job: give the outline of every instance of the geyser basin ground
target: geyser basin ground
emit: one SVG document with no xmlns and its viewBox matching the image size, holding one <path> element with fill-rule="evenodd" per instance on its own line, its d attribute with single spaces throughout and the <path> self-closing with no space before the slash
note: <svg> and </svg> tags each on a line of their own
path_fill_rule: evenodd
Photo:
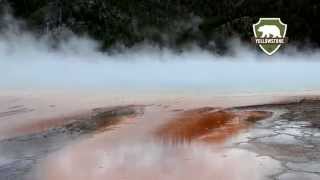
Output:
<svg viewBox="0 0 320 180">
<path fill-rule="evenodd" d="M 224 180 L 269 179 L 319 179 L 320 149 L 318 139 L 320 133 L 319 126 L 320 102 L 316 100 L 307 100 L 301 101 L 301 99 L 314 99 L 318 93 L 312 92 L 297 94 L 255 94 L 220 96 L 169 95 L 135 94 L 114 96 L 94 93 L 73 93 L 59 92 L 19 93 L 10 92 L 1 94 L 0 123 L 1 132 L 0 149 L 0 179 L 45 180 L 91 179 L 95 180 L 106 179 L 173 179 L 220 179 Z"/>
</svg>

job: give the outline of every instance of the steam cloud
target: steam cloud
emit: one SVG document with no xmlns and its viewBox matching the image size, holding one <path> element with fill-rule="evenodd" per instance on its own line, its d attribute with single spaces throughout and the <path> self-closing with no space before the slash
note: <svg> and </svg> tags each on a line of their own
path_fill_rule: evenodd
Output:
<svg viewBox="0 0 320 180">
<path fill-rule="evenodd" d="M 319 89 L 318 77 L 320 77 L 319 62 L 320 55 L 318 49 L 306 52 L 300 52 L 289 46 L 272 56 L 268 56 L 248 45 L 236 40 L 230 40 L 230 45 L 233 53 L 224 56 L 216 55 L 196 47 L 178 53 L 169 49 L 148 45 L 144 45 L 126 50 L 121 53 L 108 54 L 100 52 L 98 43 L 88 38 L 72 35 L 58 45 L 56 49 L 51 48 L 50 40 L 45 37 L 37 37 L 21 29 L 16 20 L 7 15 L 2 21 L 6 24 L 6 28 L 1 31 L 0 38 L 0 75 L 1 89 L 111 89 L 117 89 L 144 90 L 148 89 L 185 90 L 204 90 L 220 92 L 263 91 L 284 91 L 315 90 Z"/>
</svg>

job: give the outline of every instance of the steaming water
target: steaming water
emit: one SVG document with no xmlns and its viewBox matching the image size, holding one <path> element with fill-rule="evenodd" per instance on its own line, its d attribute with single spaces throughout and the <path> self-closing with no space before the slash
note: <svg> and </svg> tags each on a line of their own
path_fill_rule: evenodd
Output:
<svg viewBox="0 0 320 180">
<path fill-rule="evenodd" d="M 189 91 L 198 93 L 207 92 L 213 93 L 240 92 L 267 92 L 315 90 L 319 90 L 320 64 L 318 51 L 306 52 L 298 52 L 289 47 L 283 52 L 270 57 L 257 52 L 250 47 L 237 41 L 230 41 L 234 53 L 232 55 L 218 56 L 196 47 L 179 53 L 147 45 L 129 49 L 124 52 L 112 55 L 103 53 L 96 50 L 98 46 L 94 41 L 85 38 L 71 37 L 60 45 L 55 51 L 51 49 L 47 40 L 43 38 L 38 39 L 28 33 L 10 30 L 0 34 L 0 91 L 15 90 L 70 89 L 75 91 L 84 90 L 105 90 L 144 91 L 148 90 L 155 91 L 161 90 L 178 92 Z M 54 161 L 47 164 L 49 172 L 45 172 L 44 179 L 66 179 L 123 179 L 122 175 L 127 175 L 132 179 L 154 179 L 153 173 L 160 179 L 196 179 L 201 174 L 202 179 L 250 179 L 260 179 L 268 173 L 261 173 L 267 167 L 277 167 L 278 163 L 271 159 L 264 160 L 268 165 L 262 167 L 257 160 L 256 154 L 239 150 L 230 150 L 213 153 L 211 149 L 205 146 L 195 145 L 173 148 L 157 144 L 150 144 L 139 141 L 134 144 L 119 143 L 119 146 L 105 147 L 93 150 L 84 142 L 89 151 L 84 148 L 62 151 Z M 226 171 L 225 167 L 231 169 L 233 173 Z M 123 139 L 137 135 L 131 134 Z M 102 146 L 100 140 L 98 146 Z M 111 154 L 105 156 L 106 152 Z M 118 141 L 120 136 L 116 136 Z M 223 154 L 227 154 L 227 159 Z"/>
<path fill-rule="evenodd" d="M 83 180 L 87 179 L 98 180 L 110 179 L 114 180 L 127 179 L 137 180 L 158 179 L 160 180 L 195 179 L 199 178 L 205 180 L 210 179 L 233 180 L 244 180 L 248 179 L 261 180 L 270 175 L 278 172 L 281 170 L 279 162 L 269 157 L 261 156 L 249 151 L 234 148 L 230 149 L 226 149 L 214 144 L 207 144 L 199 142 L 185 143 L 173 143 L 159 142 L 156 138 L 152 138 L 155 130 L 174 115 L 172 111 L 163 109 L 158 107 L 149 107 L 142 116 L 134 119 L 130 119 L 127 123 L 122 123 L 112 130 L 99 133 L 92 138 L 69 146 L 61 151 L 52 154 L 38 167 L 37 178 L 43 180 L 53 180 L 57 179 L 66 180 L 72 179 Z"/>
<path fill-rule="evenodd" d="M 114 147 L 108 151 L 97 150 L 90 154 L 86 153 L 82 153 L 80 157 L 68 152 L 61 156 L 57 156 L 51 161 L 55 164 L 48 164 L 49 170 L 41 172 L 46 174 L 40 177 L 47 180 L 64 179 L 62 180 L 73 179 L 81 180 L 90 179 L 98 180 L 109 179 L 119 180 L 121 179 L 144 180 L 150 179 L 161 180 L 161 179 L 170 180 L 184 179 L 188 180 L 199 178 L 205 180 L 213 179 L 230 180 L 243 180 L 247 179 L 260 180 L 266 179 L 267 176 L 278 172 L 280 168 L 280 163 L 268 157 L 257 157 L 257 154 L 243 150 L 237 149 L 232 149 L 224 151 L 218 151 L 204 145 L 198 144 L 189 145 L 177 147 L 173 147 L 151 143 L 130 144 Z"/>
<path fill-rule="evenodd" d="M 306 52 L 298 52 L 289 47 L 282 52 L 270 57 L 254 50 L 254 47 L 249 47 L 235 40 L 230 43 L 234 51 L 232 55 L 221 56 L 215 55 L 195 47 L 177 54 L 169 49 L 162 49 L 148 45 L 130 49 L 124 52 L 112 55 L 96 51 L 98 45 L 90 39 L 73 37 L 60 44 L 57 50 L 50 49 L 46 39 L 38 39 L 27 33 L 16 34 L 7 32 L 0 36 L 0 75 L 1 89 L 99 89 L 103 90 L 110 89 L 149 90 L 189 91 L 242 92 L 261 92 L 319 90 L 320 64 L 319 60 L 320 55 L 318 51 Z"/>
</svg>

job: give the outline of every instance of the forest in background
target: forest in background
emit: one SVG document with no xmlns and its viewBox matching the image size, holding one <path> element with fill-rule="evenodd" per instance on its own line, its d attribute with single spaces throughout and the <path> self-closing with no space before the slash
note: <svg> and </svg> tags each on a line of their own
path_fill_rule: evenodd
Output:
<svg viewBox="0 0 320 180">
<path fill-rule="evenodd" d="M 58 37 L 60 35 L 67 32 L 71 32 L 81 36 L 87 35 L 101 42 L 104 49 L 120 46 L 125 47 L 131 47 L 142 42 L 154 43 L 162 47 L 182 48 L 189 45 L 194 44 L 207 49 L 218 52 L 225 49 L 225 43 L 228 38 L 237 37 L 245 41 L 250 41 L 250 37 L 253 37 L 252 25 L 258 21 L 259 17 L 280 17 L 284 23 L 288 24 L 288 28 L 287 35 L 292 43 L 296 42 L 301 47 L 307 44 L 313 46 L 320 46 L 320 0 L 0 0 L 1 9 L 1 13 L 9 12 L 13 14 L 16 18 L 24 20 L 28 29 L 38 34 L 50 34 Z"/>
</svg>

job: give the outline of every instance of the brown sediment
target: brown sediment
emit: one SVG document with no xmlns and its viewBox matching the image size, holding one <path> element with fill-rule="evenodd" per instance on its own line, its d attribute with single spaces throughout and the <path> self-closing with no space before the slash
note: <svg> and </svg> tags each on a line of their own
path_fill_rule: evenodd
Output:
<svg viewBox="0 0 320 180">
<path fill-rule="evenodd" d="M 251 158 L 250 153 L 242 150 L 215 149 L 215 146 L 211 146 L 223 141 L 244 129 L 254 122 L 267 117 L 272 113 L 261 111 L 236 111 L 207 107 L 187 111 L 179 112 L 177 117 L 173 118 L 170 111 L 160 108 L 158 112 L 152 107 L 145 111 L 143 115 L 135 118 L 135 122 L 131 124 L 122 123 L 115 131 L 107 131 L 96 136 L 69 147 L 56 154 L 52 154 L 42 165 L 38 170 L 40 179 L 51 180 L 59 179 L 64 180 L 75 179 L 80 180 L 91 179 L 96 180 L 111 179 L 115 180 L 126 179 L 136 180 L 155 179 L 165 179 L 169 180 L 186 179 L 196 179 L 200 175 L 202 179 L 219 179 L 223 180 L 248 179 L 262 179 L 260 173 L 258 162 L 254 153 Z M 158 136 L 168 141 L 190 141 L 191 143 L 179 144 L 162 143 L 153 139 L 147 139 L 155 131 Z M 192 142 L 194 140 L 204 141 L 213 143 L 204 143 Z M 232 174 L 227 169 L 233 169 Z M 251 174 L 254 168 L 255 175 Z"/>
<path fill-rule="evenodd" d="M 73 122 L 81 120 L 90 118 L 90 113 L 89 111 L 87 112 L 79 112 L 79 113 L 66 116 L 62 116 L 50 118 L 40 119 L 36 121 L 27 122 L 23 123 L 18 126 L 14 126 L 2 131 L 1 134 L 2 138 L 11 138 L 19 136 L 48 131 L 51 128 L 61 127 L 67 124 L 72 124 Z"/>
<path fill-rule="evenodd" d="M 254 122 L 271 116 L 272 113 L 263 111 L 245 111 L 239 112 L 228 110 L 223 110 L 215 108 L 206 107 L 203 108 L 186 111 L 177 116 L 174 120 L 170 121 L 166 124 L 159 128 L 156 132 L 157 137 L 160 137 L 162 140 L 175 143 L 184 142 L 188 142 L 194 140 L 198 140 L 217 143 L 223 142 L 232 136 L 238 133 L 242 130 L 247 128 Z"/>
<path fill-rule="evenodd" d="M 144 110 L 143 111 L 144 106 L 133 105 L 129 105 L 127 106 L 123 106 L 108 108 L 101 108 L 93 109 L 93 114 L 89 120 L 87 120 L 80 122 L 76 126 L 80 129 L 87 129 L 93 131 L 98 131 L 100 132 L 105 130 L 109 128 L 114 125 L 116 125 L 122 121 L 124 119 L 133 118 L 137 116 L 138 114 L 142 114 Z M 75 124 L 71 125 L 75 127 Z"/>
<path fill-rule="evenodd" d="M 50 129 L 55 128 L 64 128 L 69 131 L 84 131 L 82 132 L 91 131 L 89 132 L 96 131 L 103 131 L 113 125 L 119 124 L 124 117 L 133 117 L 138 114 L 143 112 L 143 106 L 127 105 L 129 106 L 124 106 L 104 108 L 97 108 L 90 111 L 83 111 L 76 114 L 71 115 L 67 116 L 44 119 L 16 127 L 10 129 L 6 132 L 2 132 L 2 136 L 6 138 L 12 138 L 18 136 L 32 134 L 37 133 L 46 132 Z"/>
</svg>

